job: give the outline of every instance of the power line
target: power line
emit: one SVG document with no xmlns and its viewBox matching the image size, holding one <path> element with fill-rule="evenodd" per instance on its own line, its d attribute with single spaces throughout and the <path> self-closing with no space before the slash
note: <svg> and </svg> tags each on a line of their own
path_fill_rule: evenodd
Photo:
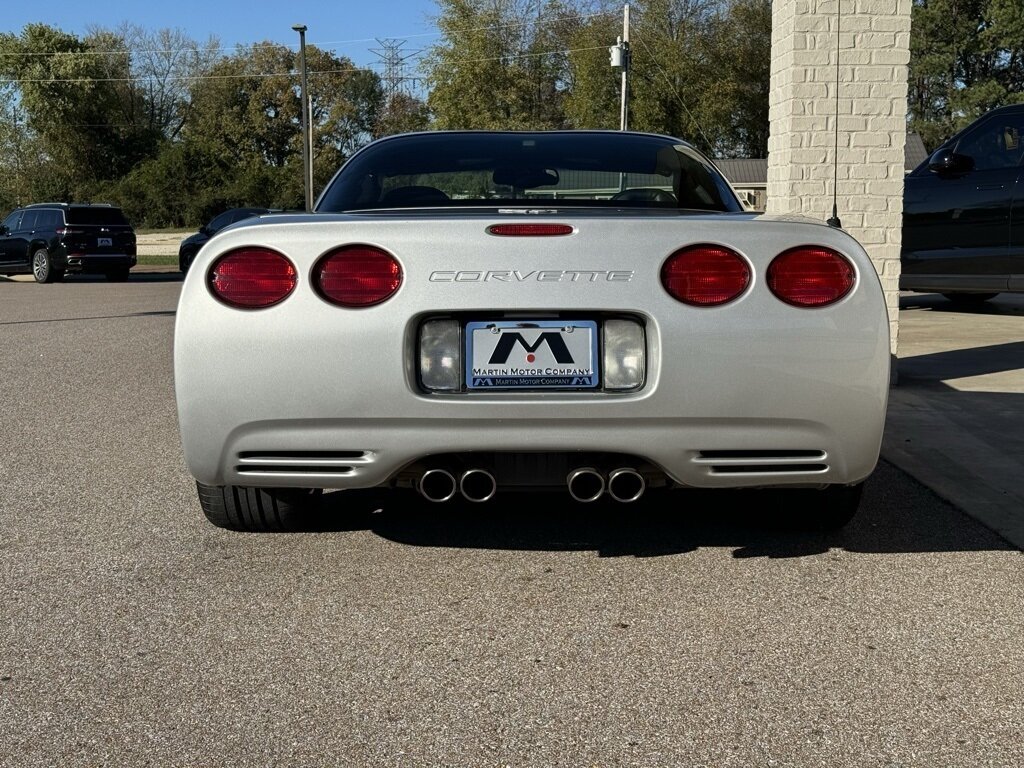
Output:
<svg viewBox="0 0 1024 768">
<path fill-rule="evenodd" d="M 676 89 L 670 77 L 642 37 L 635 38 L 641 43 L 655 65 L 664 78 L 671 91 L 691 121 L 696 127 L 701 136 L 705 141 L 709 151 L 713 148 L 713 144 L 704 133 L 699 122 L 694 117 Z"/>
<path fill-rule="evenodd" d="M 187 52 L 198 54 L 220 52 L 236 52 L 240 49 L 267 47 L 280 47 L 297 50 L 298 45 L 264 41 L 249 43 L 238 43 L 232 46 L 216 47 L 212 48 L 188 47 L 169 49 L 134 49 L 126 48 L 106 51 L 86 50 L 79 51 L 21 52 L 0 52 L 0 56 L 17 57 L 42 57 L 76 55 L 88 55 L 103 56 L 149 54 L 172 54 Z M 612 15 L 618 12 L 604 11 L 587 14 L 570 14 L 547 19 L 538 18 L 523 22 L 515 22 L 457 29 L 447 33 L 440 31 L 402 35 L 381 36 L 372 38 L 354 39 L 334 41 L 309 42 L 318 47 L 352 45 L 400 38 L 437 37 L 448 34 L 454 35 L 486 30 L 528 26 L 536 24 L 569 20 L 583 20 L 595 17 Z"/>
<path fill-rule="evenodd" d="M 121 78 L 82 78 L 60 79 L 39 78 L 17 79 L 0 79 L 0 85 L 9 84 L 38 83 L 140 83 L 163 82 L 175 80 L 221 80 L 255 78 L 290 77 L 298 77 L 298 72 L 279 72 L 275 73 L 246 73 L 227 75 L 169 75 L 165 77 Z M 525 52 L 505 54 L 500 56 L 457 60 L 448 64 L 459 64 L 478 63 L 511 59 L 539 57 L 597 50 L 606 50 L 606 45 L 537 52 Z M 309 76 L 362 72 L 377 72 L 367 67 L 358 67 L 329 70 L 309 71 Z"/>
</svg>

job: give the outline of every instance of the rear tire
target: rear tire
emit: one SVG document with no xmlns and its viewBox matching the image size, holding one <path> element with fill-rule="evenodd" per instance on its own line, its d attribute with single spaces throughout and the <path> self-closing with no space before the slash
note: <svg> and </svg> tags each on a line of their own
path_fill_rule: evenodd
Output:
<svg viewBox="0 0 1024 768">
<path fill-rule="evenodd" d="M 257 488 L 234 486 L 211 486 L 196 482 L 200 504 L 207 520 L 216 526 L 230 530 L 256 532 L 289 531 L 300 529 L 304 520 L 318 505 L 321 489 Z"/>
<path fill-rule="evenodd" d="M 195 257 L 197 252 L 187 251 L 179 255 L 179 269 L 183 276 L 187 274 Z"/>
<path fill-rule="evenodd" d="M 37 283 L 52 283 L 63 278 L 63 272 L 54 268 L 53 262 L 46 248 L 39 248 L 33 252 L 31 263 L 32 273 Z"/>
<path fill-rule="evenodd" d="M 806 489 L 782 491 L 779 501 L 779 508 L 784 521 L 793 527 L 805 530 L 827 531 L 838 530 L 851 521 L 858 511 L 863 491 L 863 482 L 852 486 L 830 485 L 823 489 Z"/>
<path fill-rule="evenodd" d="M 998 293 L 962 293 L 953 292 L 941 294 L 948 300 L 957 306 L 968 307 L 977 307 L 998 295 Z"/>
</svg>

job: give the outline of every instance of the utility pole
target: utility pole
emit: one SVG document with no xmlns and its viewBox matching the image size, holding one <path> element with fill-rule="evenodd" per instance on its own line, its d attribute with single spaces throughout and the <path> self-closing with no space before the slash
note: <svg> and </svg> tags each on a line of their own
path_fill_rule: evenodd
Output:
<svg viewBox="0 0 1024 768">
<path fill-rule="evenodd" d="M 300 60 L 299 64 L 301 77 L 300 96 L 302 111 L 303 172 L 304 179 L 305 211 L 312 212 L 313 202 L 312 134 L 311 115 L 308 87 L 305 36 L 307 29 L 305 25 L 297 24 L 292 26 L 292 29 L 298 32 L 300 37 Z"/>
<path fill-rule="evenodd" d="M 609 48 L 611 66 L 621 69 L 621 97 L 620 120 L 620 130 L 625 132 L 628 128 L 629 104 L 629 73 L 631 61 L 631 55 L 629 39 L 630 26 L 629 19 L 629 4 L 624 4 L 623 35 L 617 39 L 617 43 Z"/>
</svg>

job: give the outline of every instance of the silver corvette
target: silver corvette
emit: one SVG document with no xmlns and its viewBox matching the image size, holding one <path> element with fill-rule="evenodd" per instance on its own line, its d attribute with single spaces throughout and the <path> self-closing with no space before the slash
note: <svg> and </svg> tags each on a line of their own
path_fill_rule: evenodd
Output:
<svg viewBox="0 0 1024 768">
<path fill-rule="evenodd" d="M 437 132 L 384 138 L 355 153 L 323 191 L 312 213 L 254 218 L 224 230 L 203 247 L 183 284 L 175 331 L 175 380 L 184 453 L 207 518 L 218 526 L 244 530 L 291 529 L 325 489 L 414 488 L 427 500 L 485 502 L 505 492 L 561 488 L 579 504 L 608 499 L 637 503 L 648 490 L 761 488 L 785 503 L 774 506 L 822 528 L 842 525 L 857 511 L 862 484 L 878 460 L 888 390 L 889 328 L 880 282 L 862 247 L 843 231 L 810 221 L 745 214 L 728 184 L 709 160 L 681 140 L 631 132 Z"/>
</svg>

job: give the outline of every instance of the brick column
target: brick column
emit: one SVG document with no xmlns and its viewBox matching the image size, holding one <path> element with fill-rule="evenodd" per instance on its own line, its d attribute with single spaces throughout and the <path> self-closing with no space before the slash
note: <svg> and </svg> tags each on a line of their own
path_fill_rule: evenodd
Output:
<svg viewBox="0 0 1024 768">
<path fill-rule="evenodd" d="M 767 213 L 798 214 L 823 220 L 831 216 L 835 155 L 837 2 L 841 3 L 839 74 L 838 212 L 844 228 L 866 248 L 881 278 L 889 312 L 893 355 L 897 349 L 899 281 L 907 101 L 907 84 L 912 0 L 772 0 L 773 17 Z"/>
</svg>

